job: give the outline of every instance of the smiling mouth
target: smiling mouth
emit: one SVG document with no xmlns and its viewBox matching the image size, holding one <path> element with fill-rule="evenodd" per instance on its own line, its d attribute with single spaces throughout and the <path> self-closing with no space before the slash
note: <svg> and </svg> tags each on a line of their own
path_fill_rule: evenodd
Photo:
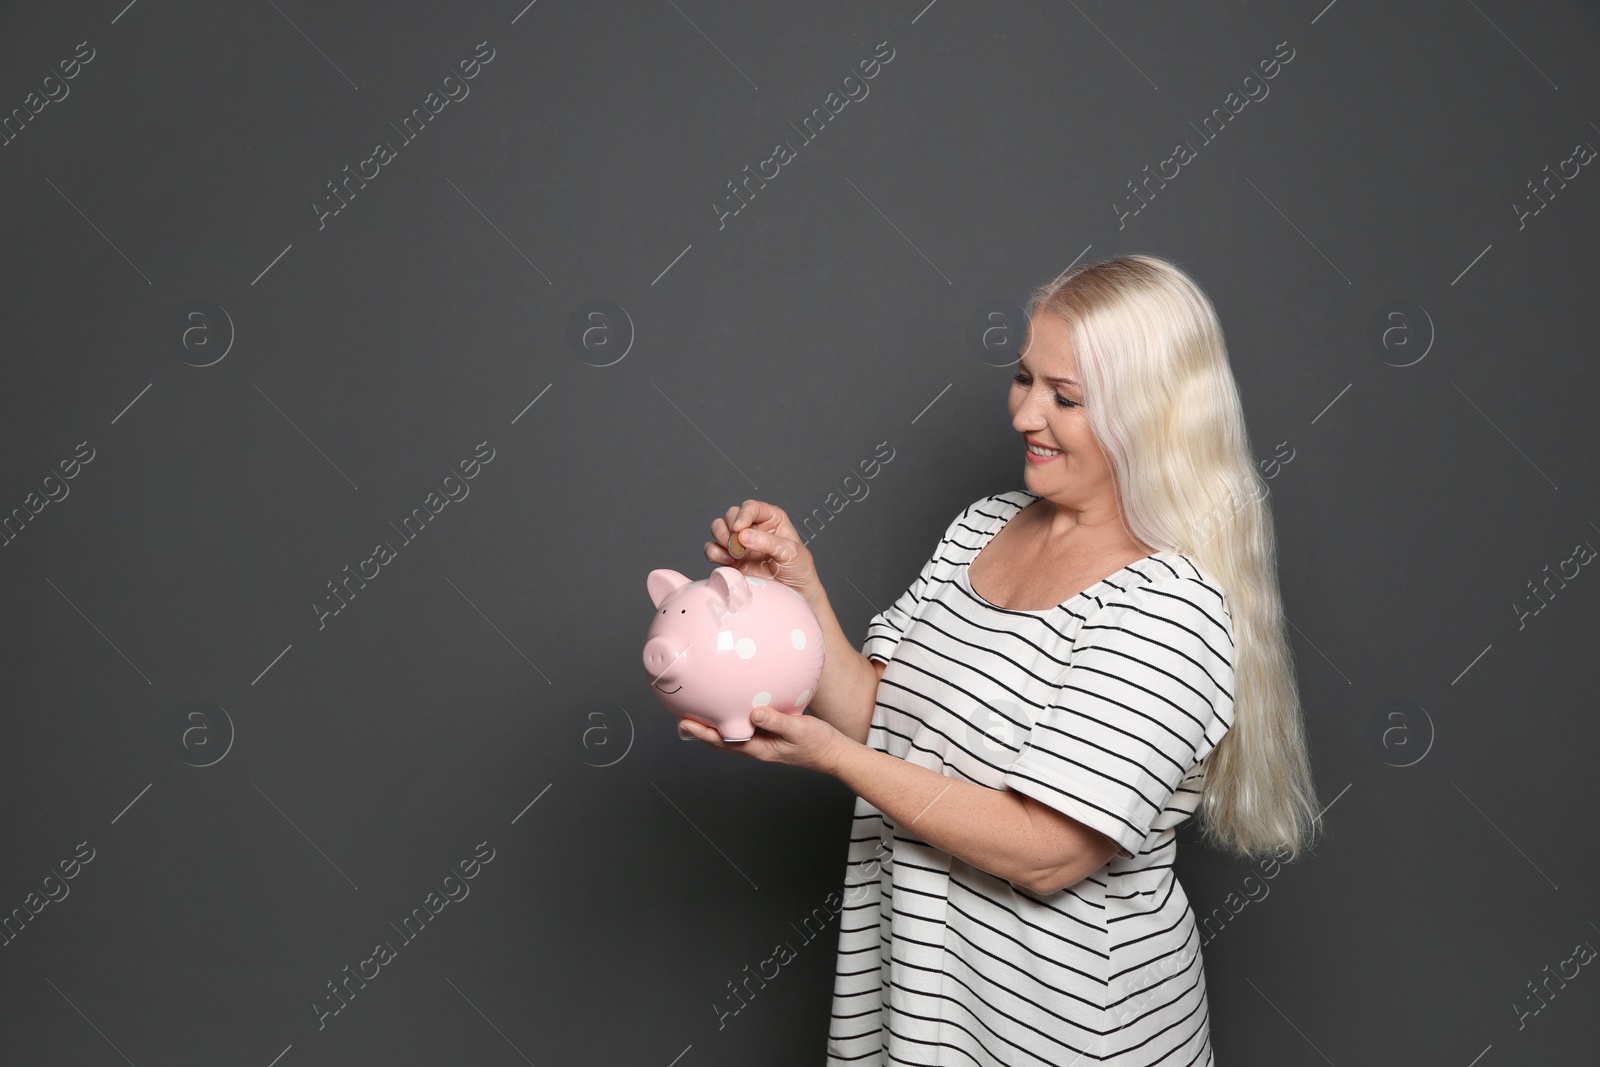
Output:
<svg viewBox="0 0 1600 1067">
<path fill-rule="evenodd" d="M 684 687 L 681 685 L 676 688 L 672 690 L 667 690 L 663 689 L 658 685 L 654 686 L 664 693 L 675 693 L 681 690 Z"/>
</svg>

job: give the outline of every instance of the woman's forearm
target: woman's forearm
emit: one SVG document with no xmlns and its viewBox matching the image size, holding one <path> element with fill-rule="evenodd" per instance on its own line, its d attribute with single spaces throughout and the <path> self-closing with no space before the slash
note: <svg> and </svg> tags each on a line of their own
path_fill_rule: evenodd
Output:
<svg viewBox="0 0 1600 1067">
<path fill-rule="evenodd" d="M 819 581 L 802 594 L 815 613 L 824 637 L 825 663 L 816 691 L 807 707 L 808 712 L 827 722 L 847 738 L 862 744 L 866 742 L 875 705 L 879 674 L 870 660 L 860 652 L 844 633 Z"/>
<path fill-rule="evenodd" d="M 949 777 L 881 751 L 858 745 L 845 745 L 829 772 L 910 834 L 976 868 L 1035 892 L 1052 892 L 1059 887 L 1061 864 L 1042 850 L 1043 841 L 1033 831 L 1031 818 L 1021 795 L 1009 789 L 995 789 Z"/>
</svg>

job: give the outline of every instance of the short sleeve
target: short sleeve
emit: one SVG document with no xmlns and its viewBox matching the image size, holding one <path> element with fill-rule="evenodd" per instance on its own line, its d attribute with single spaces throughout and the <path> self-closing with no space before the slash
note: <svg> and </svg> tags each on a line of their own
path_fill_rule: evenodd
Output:
<svg viewBox="0 0 1600 1067">
<path fill-rule="evenodd" d="M 934 562 L 931 558 L 919 576 L 907 590 L 903 592 L 891 606 L 871 619 L 868 625 L 866 639 L 861 650 L 866 657 L 886 663 L 890 660 L 899 641 L 909 626 L 924 593 Z"/>
<path fill-rule="evenodd" d="M 952 545 L 958 545 L 957 534 L 978 507 L 993 498 L 985 497 L 964 509 L 950 524 L 932 554 L 911 586 L 886 610 L 876 615 L 869 621 L 866 640 L 860 650 L 865 656 L 888 663 L 897 645 L 918 612 L 931 584 L 937 580 L 936 571 L 949 562 L 948 553 Z"/>
<path fill-rule="evenodd" d="M 1210 582 L 1189 578 L 1169 578 L 1134 587 L 1106 602 L 1084 620 L 1056 697 L 1040 714 L 1004 778 L 1004 784 L 1112 838 L 1127 859 L 1136 856 L 1176 789 L 1222 738 L 1233 721 L 1233 646 L 1231 622 L 1222 596 Z"/>
</svg>

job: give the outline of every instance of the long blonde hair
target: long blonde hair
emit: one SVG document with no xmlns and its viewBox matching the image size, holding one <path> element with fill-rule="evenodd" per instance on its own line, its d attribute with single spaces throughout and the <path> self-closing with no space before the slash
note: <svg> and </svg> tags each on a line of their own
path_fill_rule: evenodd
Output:
<svg viewBox="0 0 1600 1067">
<path fill-rule="evenodd" d="M 1215 309 L 1199 286 L 1172 262 L 1152 256 L 1129 255 L 1070 268 L 1029 296 L 1027 313 L 1050 313 L 1065 321 L 1084 394 L 1086 419 L 1114 471 L 1123 522 L 1133 538 L 1156 549 L 1185 553 L 1222 587 L 1235 639 L 1233 726 L 1208 757 L 1198 821 L 1209 843 L 1244 857 L 1271 852 L 1291 860 L 1311 844 L 1318 826 L 1318 809 L 1277 574 L 1277 547 L 1264 481 L 1249 448 L 1242 408 Z"/>
</svg>

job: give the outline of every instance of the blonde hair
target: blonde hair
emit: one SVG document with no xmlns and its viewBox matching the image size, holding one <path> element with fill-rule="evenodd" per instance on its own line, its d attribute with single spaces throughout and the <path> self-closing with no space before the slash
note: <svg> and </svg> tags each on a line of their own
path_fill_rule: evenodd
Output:
<svg viewBox="0 0 1600 1067">
<path fill-rule="evenodd" d="M 1200 286 L 1174 264 L 1153 256 L 1129 255 L 1070 268 L 1029 296 L 1027 314 L 1050 313 L 1065 321 L 1082 388 L 1088 424 L 1113 469 L 1124 526 L 1137 540 L 1158 549 L 1184 553 L 1222 587 L 1235 642 L 1232 727 L 1208 757 L 1198 821 L 1209 844 L 1245 857 L 1271 852 L 1291 860 L 1310 844 L 1318 827 L 1318 808 L 1277 575 L 1276 540 L 1264 482 L 1249 447 L 1243 413 L 1216 312 Z"/>
</svg>

